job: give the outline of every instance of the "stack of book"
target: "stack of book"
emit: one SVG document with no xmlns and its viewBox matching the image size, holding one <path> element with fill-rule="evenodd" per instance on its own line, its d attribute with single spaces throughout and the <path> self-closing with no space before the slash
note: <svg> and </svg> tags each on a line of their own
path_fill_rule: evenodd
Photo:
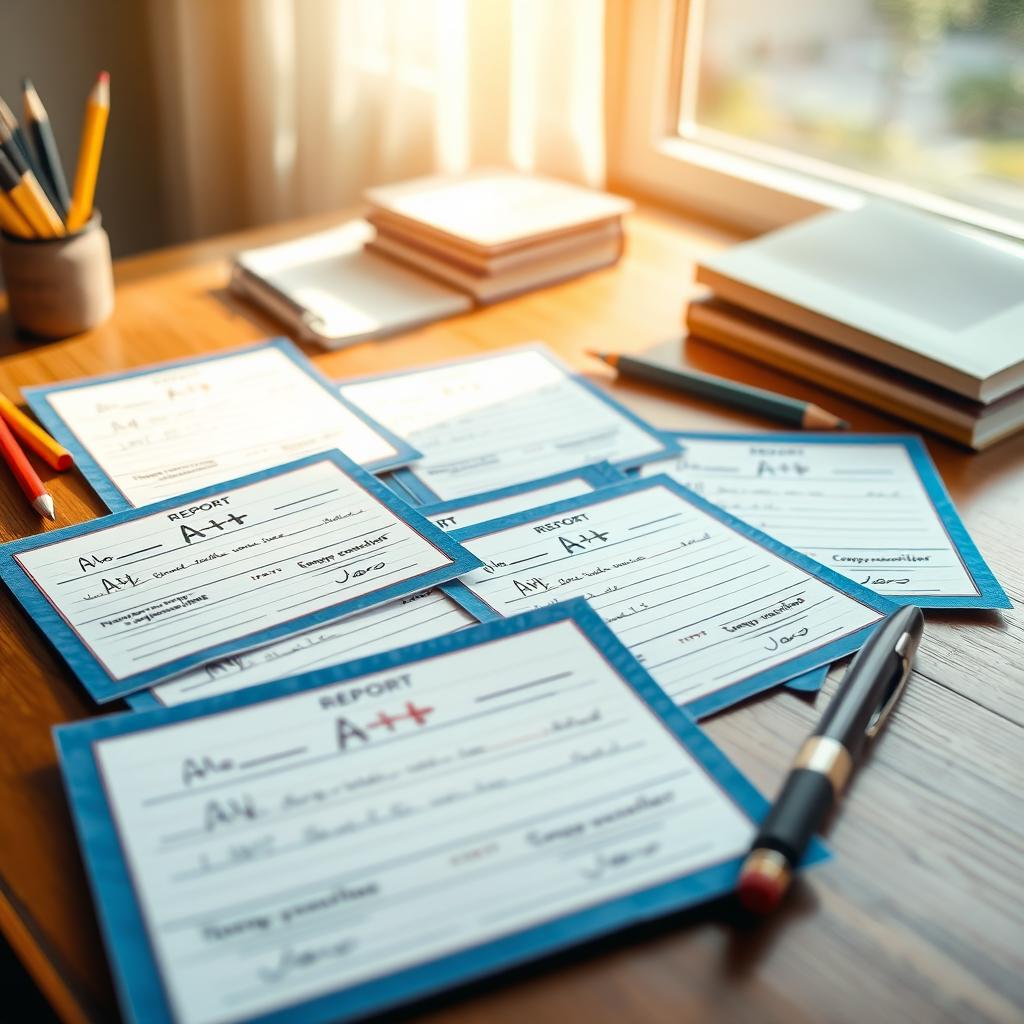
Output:
<svg viewBox="0 0 1024 1024">
<path fill-rule="evenodd" d="M 736 247 L 697 266 L 696 280 L 709 286 L 714 295 L 690 303 L 684 319 L 689 333 L 885 410 L 974 449 L 984 448 L 1024 427 L 1024 246 L 894 205 L 871 202 L 857 210 L 822 214 Z"/>
<path fill-rule="evenodd" d="M 633 208 L 628 200 L 559 181 L 507 171 L 478 171 L 465 175 L 424 178 L 368 191 L 366 198 L 371 207 L 367 219 L 353 219 L 316 234 L 237 254 L 232 264 L 231 291 L 259 305 L 291 330 L 299 340 L 333 349 L 409 329 L 467 311 L 476 303 L 489 303 L 609 265 L 619 260 L 623 250 L 623 215 Z"/>
<path fill-rule="evenodd" d="M 477 303 L 489 303 L 616 263 L 623 251 L 622 216 L 633 208 L 629 200 L 550 179 L 508 171 L 500 170 L 427 178 L 369 190 L 364 197 L 371 207 L 367 218 L 377 231 L 368 248 L 426 274 L 471 296 Z"/>
</svg>

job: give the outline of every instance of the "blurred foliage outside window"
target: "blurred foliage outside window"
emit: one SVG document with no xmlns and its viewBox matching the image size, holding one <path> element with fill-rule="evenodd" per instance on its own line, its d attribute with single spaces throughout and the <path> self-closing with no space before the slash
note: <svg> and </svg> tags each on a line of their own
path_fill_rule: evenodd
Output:
<svg viewBox="0 0 1024 1024">
<path fill-rule="evenodd" d="M 681 133 L 720 144 L 755 145 L 769 159 L 773 148 L 923 189 L 1019 221 L 1024 219 L 1024 0 L 771 0 L 705 0 L 696 96 L 683 96 Z"/>
</svg>

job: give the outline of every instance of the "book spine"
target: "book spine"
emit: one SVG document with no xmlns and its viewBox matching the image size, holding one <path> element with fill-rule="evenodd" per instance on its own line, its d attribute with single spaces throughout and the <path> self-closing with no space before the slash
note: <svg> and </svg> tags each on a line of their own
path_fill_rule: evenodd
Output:
<svg viewBox="0 0 1024 1024">
<path fill-rule="evenodd" d="M 988 401 L 999 396 L 983 397 L 982 392 L 985 382 L 951 366 L 877 335 L 872 334 L 776 295 L 743 283 L 699 262 L 696 267 L 695 280 L 710 287 L 718 298 L 873 360 L 887 364 L 974 401 Z"/>
<path fill-rule="evenodd" d="M 860 385 L 838 373 L 816 366 L 812 372 L 798 361 L 776 350 L 764 351 L 758 341 L 758 332 L 743 324 L 727 320 L 698 302 L 690 302 L 685 317 L 686 330 L 697 339 L 719 346 L 747 358 L 804 379 L 864 404 L 873 404 L 885 411 L 937 433 L 969 448 L 975 448 L 970 431 L 944 421 L 940 417 L 899 402 L 874 401 L 879 395 L 868 399 Z"/>
</svg>

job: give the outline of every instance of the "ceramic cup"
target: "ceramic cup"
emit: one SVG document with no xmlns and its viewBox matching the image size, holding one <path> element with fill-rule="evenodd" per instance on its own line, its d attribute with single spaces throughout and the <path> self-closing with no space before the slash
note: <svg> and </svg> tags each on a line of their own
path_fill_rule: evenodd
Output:
<svg viewBox="0 0 1024 1024">
<path fill-rule="evenodd" d="M 115 300 L 109 239 L 97 214 L 78 231 L 65 237 L 49 239 L 26 239 L 0 232 L 0 259 L 12 318 L 18 328 L 33 335 L 51 339 L 68 337 L 98 325 L 110 315 Z"/>
</svg>

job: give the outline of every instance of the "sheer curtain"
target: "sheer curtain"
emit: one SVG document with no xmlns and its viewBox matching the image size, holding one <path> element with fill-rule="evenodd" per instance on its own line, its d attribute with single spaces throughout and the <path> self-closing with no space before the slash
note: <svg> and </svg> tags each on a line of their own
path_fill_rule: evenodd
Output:
<svg viewBox="0 0 1024 1024">
<path fill-rule="evenodd" d="M 343 207 L 357 201 L 364 187 L 426 173 L 501 164 L 600 185 L 604 174 L 603 99 L 604 3 L 600 0 L 150 0 L 170 219 L 178 239 L 192 238 L 258 223 Z"/>
</svg>

